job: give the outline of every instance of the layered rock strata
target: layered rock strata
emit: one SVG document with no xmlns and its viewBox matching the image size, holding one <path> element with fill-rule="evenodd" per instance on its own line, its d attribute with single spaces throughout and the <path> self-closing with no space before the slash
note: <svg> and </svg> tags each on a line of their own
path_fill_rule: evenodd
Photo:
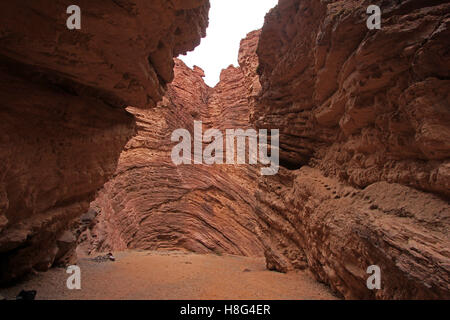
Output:
<svg viewBox="0 0 450 320">
<path fill-rule="evenodd" d="M 449 25 L 450 4 L 446 1 L 379 1 L 313 1 L 281 0 L 278 6 L 267 15 L 258 48 L 259 68 L 263 92 L 257 112 L 256 123 L 257 127 L 277 127 L 282 129 L 281 149 L 282 161 L 289 167 L 295 168 L 312 162 L 326 173 L 361 188 L 378 181 L 397 183 L 450 197 L 450 147 L 449 74 L 450 56 L 448 49 L 450 44 Z M 368 30 L 366 9 L 372 4 L 379 4 L 382 11 L 382 26 L 380 30 Z"/>
<path fill-rule="evenodd" d="M 256 225 L 255 207 L 252 185 L 248 183 L 247 168 L 222 165 L 211 166 L 196 164 L 176 166 L 172 161 L 171 154 L 174 144 L 171 140 L 172 132 L 179 128 L 188 129 L 194 137 L 193 127 L 194 121 L 203 121 L 204 132 L 209 128 L 244 128 L 249 126 L 246 88 L 243 83 L 244 79 L 239 68 L 230 67 L 222 72 L 221 81 L 213 90 L 203 82 L 203 72 L 200 68 L 190 69 L 180 60 L 176 59 L 175 78 L 162 102 L 157 107 L 150 110 L 128 109 L 137 117 L 138 133 L 127 145 L 120 158 L 118 167 L 113 179 L 107 183 L 92 206 L 92 210 L 98 213 L 95 219 L 96 223 L 82 234 L 80 241 L 88 243 L 89 250 L 107 251 L 127 248 L 177 250 L 181 249 L 201 253 L 216 252 L 251 256 L 262 255 L 262 248 L 254 232 Z"/>
<path fill-rule="evenodd" d="M 380 1 L 382 12 L 382 29 L 369 31 L 366 25 L 368 1 L 349 1 L 280 0 L 279 5 L 268 13 L 263 29 L 249 34 L 242 42 L 239 56 L 240 68 L 230 67 L 223 71 L 220 83 L 214 88 L 205 87 L 199 67 L 191 70 L 177 60 L 175 70 L 176 78 L 163 101 L 155 109 L 144 111 L 129 109 L 139 120 L 138 136 L 127 145 L 113 180 L 106 185 L 92 206 L 96 221 L 83 236 L 91 240 L 91 249 L 102 250 L 133 248 L 156 249 L 182 249 L 199 252 L 219 252 L 248 255 L 265 254 L 268 269 L 284 272 L 307 268 L 342 297 L 371 299 L 450 298 L 449 180 L 449 80 L 448 25 L 449 5 L 444 1 Z M 277 176 L 261 177 L 256 166 L 205 166 L 199 165 L 173 166 L 170 157 L 170 133 L 177 128 L 186 128 L 192 133 L 194 120 L 202 120 L 205 128 L 264 128 L 281 130 L 281 167 Z M 381 271 L 381 290 L 369 290 L 367 267 L 377 265 Z"/>
<path fill-rule="evenodd" d="M 33 269 L 44 270 L 62 260 L 69 261 L 75 240 L 64 233 L 74 219 L 87 210 L 97 191 L 115 172 L 117 161 L 124 146 L 135 131 L 134 117 L 124 110 L 127 105 L 143 108 L 153 107 L 161 98 L 167 85 L 173 78 L 173 57 L 194 48 L 205 34 L 209 5 L 208 1 L 119 0 L 96 2 L 86 0 L 76 2 L 81 9 L 81 30 L 69 30 L 66 25 L 66 10 L 73 2 L 62 0 L 37 0 L 33 1 L 3 1 L 0 5 L 0 94 L 1 100 L 0 149 L 0 282 L 12 280 Z"/>
<path fill-rule="evenodd" d="M 262 93 L 255 108 L 255 125 L 260 128 L 281 128 L 281 162 L 287 169 L 282 176 L 262 178 L 258 197 L 261 208 L 257 211 L 261 219 L 271 226 L 266 232 L 269 238 L 266 254 L 268 268 L 283 271 L 308 267 L 316 276 L 346 298 L 450 298 L 450 208 L 449 204 L 450 108 L 449 55 L 450 5 L 447 1 L 316 1 L 280 0 L 279 5 L 267 15 L 257 49 Z M 381 30 L 368 30 L 366 9 L 372 4 L 379 4 L 383 13 Z M 372 265 L 380 266 L 382 281 L 381 290 L 367 290 L 367 268 Z"/>
</svg>

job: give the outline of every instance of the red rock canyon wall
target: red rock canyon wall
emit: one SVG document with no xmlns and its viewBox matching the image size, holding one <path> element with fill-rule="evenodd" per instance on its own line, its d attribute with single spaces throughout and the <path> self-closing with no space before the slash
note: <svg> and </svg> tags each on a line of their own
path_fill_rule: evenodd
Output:
<svg viewBox="0 0 450 320">
<path fill-rule="evenodd" d="M 446 1 L 336 1 L 280 0 L 279 5 L 267 15 L 258 46 L 259 71 L 262 90 L 255 109 L 255 125 L 260 128 L 281 128 L 281 163 L 291 170 L 283 177 L 265 177 L 261 181 L 259 217 L 272 225 L 268 234 L 272 239 L 266 254 L 269 268 L 284 271 L 308 266 L 319 279 L 347 298 L 450 298 L 450 292 L 450 207 L 448 202 L 450 177 L 450 78 L 450 39 L 450 4 Z M 368 30 L 366 9 L 371 4 L 379 4 L 382 10 L 382 30 Z M 367 268 L 370 264 L 381 267 L 382 289 L 370 291 L 366 288 Z"/>
<path fill-rule="evenodd" d="M 174 165 L 171 159 L 171 151 L 175 143 L 171 142 L 171 133 L 178 128 L 188 129 L 194 137 L 193 126 L 195 120 L 203 121 L 204 132 L 209 128 L 244 128 L 249 126 L 249 111 L 243 77 L 239 68 L 230 67 L 222 72 L 221 81 L 213 90 L 203 82 L 203 71 L 197 67 L 193 71 L 176 58 L 175 79 L 168 87 L 167 95 L 156 108 L 145 110 L 129 109 L 137 117 L 138 133 L 127 145 L 120 158 L 118 167 L 113 179 L 107 183 L 90 209 L 97 214 L 92 227 L 84 232 L 80 239 L 92 250 L 118 250 L 128 248 L 151 249 L 181 249 L 202 253 L 212 252 L 254 256 L 262 254 L 262 248 L 254 231 L 257 225 L 254 211 L 255 203 L 253 195 L 255 187 L 248 182 L 247 166 L 197 165 Z"/>
<path fill-rule="evenodd" d="M 90 251 L 122 250 L 127 248 L 183 250 L 256 256 L 265 255 L 268 269 L 284 272 L 306 268 L 344 298 L 450 298 L 450 208 L 449 204 L 450 176 L 450 67 L 450 5 L 447 1 L 283 0 L 268 13 L 262 30 L 250 33 L 241 43 L 238 66 L 223 70 L 219 84 L 213 89 L 205 85 L 201 68 L 191 69 L 172 57 L 197 45 L 207 23 L 208 4 L 201 1 L 113 1 L 105 7 L 91 7 L 82 33 L 67 33 L 64 18 L 56 30 L 48 17 L 64 16 L 64 1 L 56 1 L 61 10 L 23 5 L 2 4 L 5 19 L 11 19 L 11 10 L 26 10 L 36 22 L 22 21 L 17 30 L 0 27 L 2 90 L 2 155 L 0 183 L 0 251 L 2 275 L 52 265 L 71 237 L 63 232 L 81 211 L 86 211 L 95 191 L 108 180 L 83 218 L 88 224 L 79 239 Z M 186 127 L 192 134 L 194 120 L 202 120 L 204 129 L 254 128 L 280 129 L 281 168 L 276 176 L 261 176 L 258 165 L 174 165 L 171 160 L 173 130 Z M 366 8 L 373 3 L 382 8 L 382 29 L 368 31 Z M 380 266 L 382 283 L 380 291 L 367 289 L 367 266 Z M 131 140 L 134 122 L 136 118 L 136 134 Z M 37 34 L 35 23 L 44 25 Z"/>
<path fill-rule="evenodd" d="M 222 72 L 220 83 L 213 89 L 204 86 L 201 69 L 191 70 L 178 60 L 175 67 L 176 78 L 162 103 L 145 113 L 135 113 L 140 123 L 139 135 L 127 145 L 114 179 L 107 184 L 92 208 L 97 214 L 96 222 L 84 236 L 90 240 L 93 249 L 107 250 L 131 247 L 153 249 L 184 249 L 199 252 L 212 251 L 247 255 L 264 253 L 269 269 L 284 272 L 309 268 L 317 278 L 345 298 L 449 298 L 450 255 L 448 185 L 449 147 L 448 16 L 450 6 L 442 1 L 383 2 L 383 28 L 371 32 L 366 26 L 368 1 L 309 1 L 281 0 L 278 6 L 268 14 L 262 31 L 251 32 L 242 42 L 239 56 L 240 68 L 229 67 Z M 202 120 L 205 128 L 277 128 L 281 130 L 281 167 L 278 175 L 261 177 L 256 166 L 173 166 L 170 159 L 170 132 L 179 127 L 192 129 L 193 120 Z M 366 269 L 372 265 L 381 267 L 382 281 L 381 290 L 368 290 Z"/>
<path fill-rule="evenodd" d="M 205 34 L 208 18 L 209 3 L 205 0 L 177 1 L 153 0 L 76 1 L 81 10 L 81 30 L 69 30 L 66 26 L 66 9 L 73 2 L 62 0 L 37 0 L 33 1 L 2 1 L 0 5 L 0 102 L 0 142 L 0 282 L 11 280 L 33 269 L 44 270 L 62 259 L 70 258 L 75 239 L 64 232 L 75 218 L 87 210 L 97 191 L 114 173 L 119 155 L 126 143 L 135 131 L 134 117 L 124 110 L 129 104 L 137 108 L 153 107 L 161 99 L 167 84 L 173 79 L 173 57 L 193 49 Z"/>
</svg>

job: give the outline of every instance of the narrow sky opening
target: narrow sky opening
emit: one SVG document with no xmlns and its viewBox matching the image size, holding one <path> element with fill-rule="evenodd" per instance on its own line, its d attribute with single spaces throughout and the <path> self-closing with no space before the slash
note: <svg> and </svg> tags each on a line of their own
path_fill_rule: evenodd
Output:
<svg viewBox="0 0 450 320">
<path fill-rule="evenodd" d="M 180 57 L 191 69 L 195 64 L 205 71 L 205 81 L 210 87 L 214 87 L 219 81 L 221 70 L 232 64 L 238 66 L 238 55 L 240 40 L 244 38 L 250 32 L 263 26 L 265 14 L 278 3 L 278 0 L 210 0 L 211 6 L 209 17 L 209 25 L 206 38 L 202 39 L 201 43 L 194 51 Z"/>
</svg>

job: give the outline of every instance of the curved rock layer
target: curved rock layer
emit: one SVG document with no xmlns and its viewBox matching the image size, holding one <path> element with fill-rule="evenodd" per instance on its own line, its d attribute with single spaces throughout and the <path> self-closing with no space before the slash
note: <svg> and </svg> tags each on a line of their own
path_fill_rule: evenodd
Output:
<svg viewBox="0 0 450 320">
<path fill-rule="evenodd" d="M 448 200 L 450 195 L 450 77 L 450 4 L 446 1 L 351 1 L 280 0 L 279 5 L 267 14 L 257 50 L 262 93 L 255 106 L 254 123 L 259 128 L 281 128 L 281 162 L 288 170 L 282 170 L 278 176 L 262 178 L 257 195 L 260 207 L 256 209 L 266 235 L 265 252 L 268 268 L 283 271 L 308 267 L 316 276 L 346 298 L 450 298 L 450 208 Z M 381 30 L 369 30 L 366 26 L 366 8 L 372 4 L 379 4 L 383 13 Z M 367 290 L 367 268 L 373 264 L 381 268 L 382 290 Z"/>
<path fill-rule="evenodd" d="M 120 152 L 136 130 L 134 118 L 124 108 L 131 104 L 140 108 L 152 107 L 161 99 L 167 83 L 173 79 L 173 57 L 193 49 L 204 35 L 208 20 L 209 1 L 203 0 L 178 1 L 116 0 L 96 2 L 86 0 L 76 1 L 81 10 L 81 30 L 70 30 L 66 27 L 67 9 L 73 2 L 62 0 L 37 0 L 33 1 L 2 1 L 0 5 L 0 95 L 1 99 L 0 150 L 0 282 L 9 281 L 33 269 L 44 270 L 63 259 L 69 259 L 76 240 L 64 232 L 75 218 L 86 211 L 96 192 L 114 173 Z"/>
<path fill-rule="evenodd" d="M 251 33 L 242 41 L 239 56 L 240 68 L 230 67 L 222 72 L 220 84 L 209 89 L 202 80 L 203 72 L 200 68 L 189 69 L 180 60 L 175 60 L 175 78 L 162 101 L 151 109 L 127 108 L 137 118 L 137 135 L 126 145 L 113 178 L 104 187 L 83 220 L 88 226 L 80 238 L 92 250 L 117 250 L 126 248 L 169 249 L 249 255 L 265 255 L 268 269 L 285 272 L 307 268 L 344 298 L 450 298 L 450 278 L 449 133 L 449 4 L 445 1 L 378 1 L 382 11 L 382 30 L 368 30 L 366 8 L 377 1 L 351 0 L 340 1 L 280 0 L 278 6 L 268 13 L 263 30 Z M 202 120 L 205 128 L 264 128 L 281 130 L 281 167 L 278 175 L 262 177 L 257 166 L 197 165 L 174 166 L 169 155 L 172 149 L 171 132 L 178 128 L 187 128 L 192 134 L 194 120 Z M 367 267 L 377 265 L 381 270 L 381 290 L 370 290 L 367 286 Z M 158 81 L 164 82 L 163 71 L 158 71 Z"/>
<path fill-rule="evenodd" d="M 175 69 L 176 79 L 157 108 L 143 112 L 135 109 L 130 110 L 139 120 L 138 134 L 127 146 L 113 180 L 107 184 L 92 207 L 94 222 L 82 237 L 91 243 L 91 249 L 104 250 L 128 248 L 163 249 L 183 249 L 199 252 L 220 252 L 249 255 L 265 254 L 268 269 L 284 272 L 307 268 L 344 298 L 450 298 L 450 241 L 449 237 L 450 211 L 448 200 L 448 132 L 449 128 L 448 75 L 448 5 L 440 2 L 407 1 L 400 4 L 383 1 L 383 28 L 377 32 L 366 29 L 366 1 L 307 1 L 281 0 L 278 6 L 267 14 L 263 30 L 252 32 L 242 41 L 239 56 L 240 68 L 229 67 L 222 72 L 220 84 L 211 89 L 204 84 L 201 69 L 191 70 L 178 60 Z M 264 128 L 281 130 L 281 167 L 278 175 L 261 177 L 256 166 L 174 166 L 170 159 L 170 132 L 179 127 L 193 130 L 193 120 L 202 120 L 205 128 Z M 367 286 L 367 267 L 377 265 L 381 270 L 381 290 L 370 290 Z"/>
<path fill-rule="evenodd" d="M 171 139 L 172 132 L 179 128 L 189 129 L 193 138 L 193 120 L 203 121 L 204 132 L 209 128 L 244 128 L 249 126 L 248 107 L 243 75 L 239 68 L 230 67 L 222 72 L 221 81 L 213 90 L 203 82 L 203 71 L 198 68 L 191 70 L 180 60 L 176 59 L 175 78 L 162 102 L 156 108 L 149 110 L 128 109 L 137 117 L 138 133 L 127 145 L 121 156 L 114 178 L 106 184 L 91 208 L 92 213 L 97 213 L 94 223 L 81 237 L 81 241 L 89 244 L 90 250 L 118 250 L 128 248 L 151 249 L 181 249 L 201 253 L 216 252 L 250 256 L 263 255 L 262 247 L 254 231 L 257 225 L 254 213 L 255 204 L 253 194 L 255 186 L 248 184 L 247 167 L 194 165 L 175 166 L 171 159 L 173 143 Z"/>
</svg>

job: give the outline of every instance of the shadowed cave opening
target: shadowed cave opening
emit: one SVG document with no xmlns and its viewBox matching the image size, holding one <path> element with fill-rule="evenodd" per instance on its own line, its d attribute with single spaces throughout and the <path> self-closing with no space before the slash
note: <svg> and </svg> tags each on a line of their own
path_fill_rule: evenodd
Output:
<svg viewBox="0 0 450 320">
<path fill-rule="evenodd" d="M 281 158 L 280 161 L 280 166 L 288 170 L 292 171 L 300 169 L 304 164 L 300 163 L 294 161 L 289 159 Z"/>
</svg>

